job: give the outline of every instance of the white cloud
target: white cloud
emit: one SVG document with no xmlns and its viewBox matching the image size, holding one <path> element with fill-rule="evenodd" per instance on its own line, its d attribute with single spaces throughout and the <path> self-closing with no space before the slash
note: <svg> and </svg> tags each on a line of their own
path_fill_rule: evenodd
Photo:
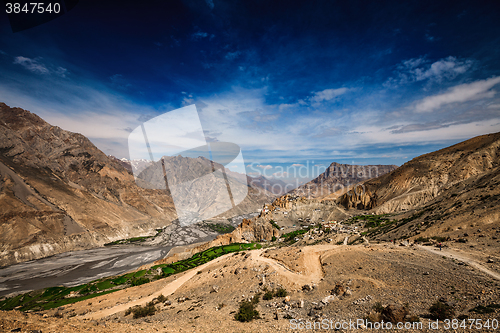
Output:
<svg viewBox="0 0 500 333">
<path fill-rule="evenodd" d="M 256 167 L 264 169 L 271 169 L 274 168 L 270 165 L 256 165 Z"/>
<path fill-rule="evenodd" d="M 348 92 L 349 90 L 348 88 L 342 87 L 344 88 L 332 89 L 326 89 L 322 91 L 314 92 L 313 92 L 311 97 L 308 99 L 313 103 L 319 103 L 323 101 L 328 101 L 333 99 Z"/>
<path fill-rule="evenodd" d="M 292 164 L 292 167 L 302 167 L 305 165 L 301 164 Z"/>
<path fill-rule="evenodd" d="M 425 69 L 419 68 L 414 69 L 413 73 L 415 76 L 415 80 L 418 81 L 429 79 L 434 79 L 440 81 L 445 78 L 448 79 L 453 79 L 458 75 L 464 73 L 471 68 L 474 62 L 471 60 L 459 60 L 455 57 L 449 56 L 448 58 L 442 59 L 431 64 L 430 67 Z"/>
<path fill-rule="evenodd" d="M 49 72 L 48 68 L 37 60 L 21 56 L 17 56 L 14 60 L 14 64 L 18 64 L 22 66 L 30 71 L 34 73 L 41 74 L 48 74 Z"/>
<path fill-rule="evenodd" d="M 487 98 L 492 98 L 496 93 L 496 91 L 490 89 L 500 82 L 500 77 L 494 77 L 489 79 L 477 81 L 471 83 L 458 85 L 452 88 L 447 92 L 432 96 L 427 97 L 418 102 L 415 107 L 415 112 L 430 112 L 448 104 L 459 103 Z"/>
<path fill-rule="evenodd" d="M 65 77 L 68 73 L 67 69 L 59 66 L 54 68 L 53 66 L 48 67 L 48 66 L 40 62 L 40 58 L 36 59 L 27 58 L 29 57 L 18 56 L 14 58 L 14 64 L 18 64 L 30 71 L 37 74 L 53 74 L 57 75 L 61 77 Z"/>
<path fill-rule="evenodd" d="M 465 60 L 451 56 L 441 59 L 431 64 L 425 57 L 415 58 L 403 61 L 402 63 L 397 66 L 396 77 L 390 77 L 383 86 L 390 87 L 395 87 L 413 82 L 428 80 L 432 82 L 440 82 L 444 80 L 451 80 L 457 77 L 458 75 L 463 74 L 470 70 L 474 67 L 475 61 L 468 59 Z"/>
</svg>

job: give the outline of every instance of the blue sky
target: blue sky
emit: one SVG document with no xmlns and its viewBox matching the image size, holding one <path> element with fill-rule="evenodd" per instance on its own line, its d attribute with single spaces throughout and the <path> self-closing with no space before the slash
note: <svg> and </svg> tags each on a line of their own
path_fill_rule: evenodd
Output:
<svg viewBox="0 0 500 333">
<path fill-rule="evenodd" d="M 5 13 L 0 14 L 0 101 L 32 111 L 54 125 L 87 135 L 104 153 L 128 158 L 127 135 L 144 121 L 165 112 L 196 103 L 207 139 L 237 143 L 241 147 L 249 172 L 261 171 L 270 176 L 299 165 L 310 165 L 310 179 L 332 162 L 363 164 L 401 164 L 417 156 L 478 135 L 500 131 L 500 4 L 496 1 L 324 1 L 318 2 L 201 0 L 197 1 L 151 1 L 139 4 L 135 1 L 82 1 L 71 11 L 59 18 L 29 30 L 12 33 Z"/>
</svg>

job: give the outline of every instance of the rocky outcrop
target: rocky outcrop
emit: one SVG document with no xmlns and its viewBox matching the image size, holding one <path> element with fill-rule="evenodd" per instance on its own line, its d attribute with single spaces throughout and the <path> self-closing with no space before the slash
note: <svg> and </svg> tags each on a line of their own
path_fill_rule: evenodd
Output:
<svg viewBox="0 0 500 333">
<path fill-rule="evenodd" d="M 273 236 L 275 237 L 279 237 L 279 231 L 269 223 L 261 219 L 243 219 L 242 223 L 231 233 L 220 235 L 214 240 L 204 243 L 195 247 L 188 247 L 182 252 L 174 253 L 166 258 L 157 261 L 153 264 L 160 264 L 171 263 L 180 260 L 189 258 L 196 253 L 201 252 L 212 247 L 227 245 L 234 243 L 246 243 L 264 240 L 271 240 Z"/>
</svg>

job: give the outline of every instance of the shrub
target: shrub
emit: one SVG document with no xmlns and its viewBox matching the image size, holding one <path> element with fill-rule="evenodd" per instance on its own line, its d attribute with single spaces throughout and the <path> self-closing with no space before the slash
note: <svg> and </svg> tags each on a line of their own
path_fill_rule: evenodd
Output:
<svg viewBox="0 0 500 333">
<path fill-rule="evenodd" d="M 274 294 L 274 292 L 272 291 L 266 291 L 263 297 L 263 300 L 271 300 L 273 298 Z"/>
<path fill-rule="evenodd" d="M 149 278 L 142 277 L 140 278 L 134 279 L 131 281 L 131 285 L 134 286 L 138 286 L 143 284 L 148 283 L 150 282 Z"/>
<path fill-rule="evenodd" d="M 256 294 L 252 299 L 252 303 L 254 304 L 258 304 L 260 302 L 260 298 L 261 294 L 260 292 Z"/>
<path fill-rule="evenodd" d="M 274 236 L 273 235 L 271 241 L 274 242 L 278 239 Z"/>
<path fill-rule="evenodd" d="M 287 296 L 287 292 L 284 288 L 280 288 L 276 291 L 275 296 L 278 297 L 285 297 Z"/>
<path fill-rule="evenodd" d="M 386 305 L 388 306 L 384 307 L 381 313 L 382 317 L 383 320 L 387 322 L 397 323 L 400 322 L 404 322 L 407 315 L 408 315 L 408 311 L 407 306 L 391 305 Z"/>
<path fill-rule="evenodd" d="M 242 301 L 240 304 L 239 310 L 238 311 L 235 315 L 235 319 L 241 322 L 248 322 L 254 319 L 259 319 L 260 317 L 259 313 L 256 309 L 255 311 L 255 306 L 256 305 L 251 302 L 246 301 Z"/>
<path fill-rule="evenodd" d="M 449 305 L 440 301 L 436 301 L 429 309 L 429 311 L 431 319 L 440 319 L 438 320 L 451 319 L 454 315 L 454 309 Z"/>
<path fill-rule="evenodd" d="M 376 312 L 370 314 L 367 319 L 373 322 L 378 322 L 383 321 L 395 323 L 400 322 L 404 322 L 408 314 L 408 306 L 407 304 L 403 306 L 399 305 L 388 305 L 384 307 L 380 302 L 376 302 L 372 309 Z M 419 321 L 419 318 L 416 316 L 411 316 L 408 321 Z"/>
<path fill-rule="evenodd" d="M 148 316 L 154 315 L 156 311 L 156 309 L 154 305 L 154 301 L 148 303 L 143 307 L 142 307 L 138 305 L 137 306 L 131 307 L 125 311 L 125 316 L 129 315 L 129 314 L 133 313 L 133 318 L 135 319 Z"/>
<path fill-rule="evenodd" d="M 375 311 L 379 313 L 381 313 L 384 308 L 380 302 L 377 302 L 373 307 L 374 311 Z"/>
<path fill-rule="evenodd" d="M 438 242 L 444 242 L 448 240 L 448 237 L 436 236 L 434 236 L 430 237 Z"/>
<path fill-rule="evenodd" d="M 415 239 L 415 243 L 426 242 L 430 241 L 429 240 L 429 238 L 425 238 L 421 236 Z"/>
<path fill-rule="evenodd" d="M 155 299 L 160 303 L 164 303 L 163 302 L 167 301 L 167 297 L 161 294 Z"/>
</svg>

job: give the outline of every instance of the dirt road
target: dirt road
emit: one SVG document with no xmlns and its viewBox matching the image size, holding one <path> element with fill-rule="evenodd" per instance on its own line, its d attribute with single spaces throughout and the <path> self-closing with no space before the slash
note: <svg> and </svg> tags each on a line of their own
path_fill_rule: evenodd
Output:
<svg viewBox="0 0 500 333">
<path fill-rule="evenodd" d="M 440 250 L 436 249 L 426 246 L 417 246 L 421 249 L 434 253 L 438 255 L 443 256 L 461 261 L 466 263 L 471 266 L 496 279 L 500 281 L 500 274 L 489 269 L 485 267 L 477 261 L 467 256 L 450 249 L 444 249 Z"/>
</svg>

